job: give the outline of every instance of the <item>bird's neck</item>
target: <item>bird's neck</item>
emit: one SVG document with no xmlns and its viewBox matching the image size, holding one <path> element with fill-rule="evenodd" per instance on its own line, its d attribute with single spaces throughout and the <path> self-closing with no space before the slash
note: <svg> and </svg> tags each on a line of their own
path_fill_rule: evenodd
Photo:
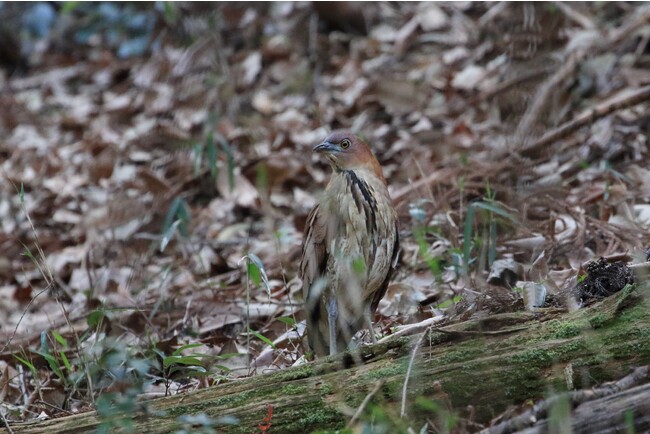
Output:
<svg viewBox="0 0 650 434">
<path fill-rule="evenodd" d="M 368 201 L 370 197 L 375 197 L 378 201 L 380 198 L 389 200 L 389 197 L 384 178 L 379 176 L 373 171 L 356 168 L 354 169 L 339 170 L 334 172 L 326 189 L 329 195 L 339 196 L 345 192 L 356 192 L 362 195 L 363 198 Z"/>
<path fill-rule="evenodd" d="M 333 166 L 333 176 L 354 177 L 369 180 L 376 180 L 385 185 L 386 185 L 386 181 L 384 177 L 380 165 L 374 166 L 370 165 L 368 166 L 363 166 L 352 168 L 344 168 Z"/>
</svg>

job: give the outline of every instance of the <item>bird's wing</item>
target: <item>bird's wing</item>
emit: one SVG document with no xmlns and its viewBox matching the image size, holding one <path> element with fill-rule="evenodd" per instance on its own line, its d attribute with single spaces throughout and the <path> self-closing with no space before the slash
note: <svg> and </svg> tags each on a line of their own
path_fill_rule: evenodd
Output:
<svg viewBox="0 0 650 434">
<path fill-rule="evenodd" d="M 372 298 L 371 309 L 371 313 L 374 313 L 380 301 L 385 294 L 389 283 L 397 267 L 397 264 L 399 260 L 400 247 L 399 236 L 399 229 L 397 221 L 395 221 L 394 228 L 394 238 L 393 247 L 390 265 L 390 268 L 385 278 L 378 289 L 374 293 Z"/>
<path fill-rule="evenodd" d="M 311 298 L 309 293 L 313 283 L 318 279 L 325 274 L 327 260 L 326 245 L 325 247 L 327 227 L 324 217 L 319 205 L 315 205 L 308 215 L 304 232 L 302 254 L 302 258 L 300 266 L 300 271 L 303 284 L 303 297 L 306 303 Z"/>
<path fill-rule="evenodd" d="M 326 356 L 329 352 L 329 333 L 326 306 L 322 301 L 321 293 L 325 290 L 326 283 L 325 279 L 328 257 L 326 247 L 327 231 L 326 218 L 320 206 L 316 205 L 309 213 L 305 228 L 303 241 L 302 258 L 300 265 L 300 272 L 303 283 L 303 298 L 305 305 L 309 346 L 318 356 Z"/>
</svg>

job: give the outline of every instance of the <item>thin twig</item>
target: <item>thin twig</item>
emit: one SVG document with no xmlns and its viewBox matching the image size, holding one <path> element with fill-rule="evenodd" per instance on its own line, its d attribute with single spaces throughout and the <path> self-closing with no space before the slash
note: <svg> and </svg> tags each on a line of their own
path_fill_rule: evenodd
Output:
<svg viewBox="0 0 650 434">
<path fill-rule="evenodd" d="M 513 88 L 517 87 L 528 81 L 536 80 L 549 74 L 554 68 L 538 68 L 518 74 L 511 78 L 497 84 L 492 88 L 479 95 L 476 100 L 479 101 L 486 101 L 501 93 Z"/>
<path fill-rule="evenodd" d="M 382 388 L 385 383 L 385 379 L 380 379 L 375 385 L 373 389 L 364 399 L 346 426 L 346 429 L 351 428 L 361 415 L 365 409 L 365 408 L 375 394 Z"/>
<path fill-rule="evenodd" d="M 430 332 L 440 332 L 440 333 L 458 336 L 496 336 L 513 333 L 520 331 L 527 330 L 530 326 L 521 326 L 519 327 L 501 330 L 487 331 L 458 330 L 446 330 L 442 328 L 432 328 Z"/>
<path fill-rule="evenodd" d="M 496 17 L 502 13 L 508 6 L 510 2 L 504 1 L 500 1 L 502 2 L 493 3 L 490 7 L 479 19 L 478 24 L 479 28 L 483 28 L 489 23 Z"/>
<path fill-rule="evenodd" d="M 453 180 L 454 171 L 449 168 L 444 168 L 435 171 L 425 178 L 423 178 L 396 191 L 392 196 L 393 203 L 397 204 L 405 197 L 412 192 L 422 187 L 430 188 L 432 184 L 443 181 Z"/>
<path fill-rule="evenodd" d="M 435 317 L 429 318 L 419 323 L 413 324 L 408 324 L 396 327 L 396 331 L 393 333 L 380 339 L 377 343 L 382 343 L 396 339 L 400 337 L 412 335 L 422 332 L 428 329 L 433 325 L 440 322 L 447 320 L 447 316 L 442 315 Z"/>
<path fill-rule="evenodd" d="M 9 423 L 5 417 L 4 412 L 0 411 L 0 415 L 4 424 L 4 426 L 10 434 L 14 434 L 14 432 L 10 426 Z"/>
<path fill-rule="evenodd" d="M 401 404 L 400 417 L 404 418 L 406 415 L 406 405 L 407 391 L 409 379 L 411 374 L 414 363 L 415 357 L 424 339 L 424 337 L 428 335 L 428 332 L 424 332 L 420 337 L 414 347 L 411 356 L 405 379 L 403 386 L 402 393 L 402 400 Z"/>
<path fill-rule="evenodd" d="M 642 272 L 640 271 L 646 272 L 650 272 L 650 262 L 644 262 L 642 263 L 637 263 L 629 265 L 629 268 L 637 271 L 638 272 Z"/>
<path fill-rule="evenodd" d="M 30 299 L 27 305 L 23 311 L 17 323 L 13 330 L 12 334 L 6 342 L 4 346 L 0 350 L 0 354 L 4 352 L 9 346 L 13 340 L 17 332 L 17 330 L 21 323 L 24 317 L 30 309 L 32 304 L 38 297 L 44 293 L 49 290 L 49 286 L 48 286 L 42 290 Z"/>
<path fill-rule="evenodd" d="M 556 90 L 575 70 L 588 55 L 593 55 L 613 47 L 624 39 L 630 37 L 640 27 L 647 24 L 650 19 L 650 7 L 642 7 L 635 14 L 619 27 L 611 32 L 604 38 L 597 39 L 588 46 L 580 46 L 568 54 L 561 67 L 545 82 L 541 85 L 530 105 L 522 117 L 517 127 L 515 136 L 518 140 L 522 141 L 529 136 L 535 123 L 539 120 L 541 114 Z M 522 148 L 527 151 L 531 148 L 539 148 L 538 144 L 543 138 L 546 145 L 554 138 L 546 139 L 546 134 L 542 138 L 530 144 L 523 144 Z"/>
<path fill-rule="evenodd" d="M 570 6 L 566 3 L 561 1 L 556 1 L 555 4 L 561 12 L 565 14 L 567 17 L 581 26 L 586 29 L 596 29 L 596 25 L 591 18 L 576 10 Z"/>
<path fill-rule="evenodd" d="M 644 6 L 635 11 L 631 19 L 628 20 L 619 27 L 613 31 L 609 39 L 609 45 L 610 47 L 617 44 L 624 39 L 632 36 L 640 28 L 646 25 L 650 19 L 650 6 Z"/>
<path fill-rule="evenodd" d="M 43 405 L 55 410 L 59 412 L 65 413 L 68 415 L 72 415 L 76 413 L 74 413 L 54 405 L 42 400 L 38 400 L 34 403 L 36 404 Z"/>
<path fill-rule="evenodd" d="M 645 101 L 650 100 L 650 85 L 648 85 L 632 91 L 626 90 L 621 92 L 598 105 L 594 108 L 589 109 L 580 114 L 573 119 L 550 131 L 545 134 L 540 138 L 523 148 L 523 153 L 534 153 L 541 148 L 555 141 L 563 138 L 581 127 L 591 123 L 616 111 L 633 106 Z"/>
<path fill-rule="evenodd" d="M 557 90 L 574 72 L 580 63 L 586 56 L 588 50 L 580 49 L 570 54 L 562 66 L 545 82 L 540 86 L 531 103 L 522 117 L 517 127 L 515 137 L 522 142 L 531 132 L 534 125 L 538 120 L 551 97 Z"/>
</svg>

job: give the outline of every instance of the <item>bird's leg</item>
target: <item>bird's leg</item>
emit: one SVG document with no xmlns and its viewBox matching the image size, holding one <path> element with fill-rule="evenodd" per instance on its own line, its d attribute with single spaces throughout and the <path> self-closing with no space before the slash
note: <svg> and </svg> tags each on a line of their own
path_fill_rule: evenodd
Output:
<svg viewBox="0 0 650 434">
<path fill-rule="evenodd" d="M 372 314 L 371 314 L 369 309 L 366 309 L 365 313 L 365 317 L 367 324 L 372 343 L 375 344 L 377 343 L 376 335 L 375 334 L 372 321 Z"/>
<path fill-rule="evenodd" d="M 330 355 L 333 355 L 337 353 L 337 346 L 336 335 L 338 312 L 338 308 L 337 301 L 335 297 L 331 296 L 328 301 L 327 307 L 328 317 L 329 333 L 329 337 Z"/>
</svg>

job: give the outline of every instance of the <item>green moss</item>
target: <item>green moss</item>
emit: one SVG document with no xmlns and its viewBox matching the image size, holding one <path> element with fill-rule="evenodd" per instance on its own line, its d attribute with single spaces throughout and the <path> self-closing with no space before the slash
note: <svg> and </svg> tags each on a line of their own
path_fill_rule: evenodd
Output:
<svg viewBox="0 0 650 434">
<path fill-rule="evenodd" d="M 598 329 L 604 327 L 611 318 L 610 317 L 610 316 L 604 313 L 597 313 L 589 319 L 590 326 L 594 329 Z"/>
<path fill-rule="evenodd" d="M 550 332 L 552 337 L 556 339 L 565 339 L 569 338 L 574 337 L 580 334 L 584 328 L 584 326 L 577 322 L 568 320 L 569 321 L 555 321 L 549 322 Z"/>
<path fill-rule="evenodd" d="M 308 393 L 307 387 L 303 386 L 299 386 L 292 384 L 287 384 L 282 386 L 279 393 L 282 395 L 299 395 Z"/>
<path fill-rule="evenodd" d="M 632 309 L 627 309 L 623 311 L 618 315 L 616 327 L 621 327 L 624 323 L 635 322 L 639 321 L 640 319 L 647 318 L 648 313 L 647 306 L 639 306 L 638 308 Z"/>
<path fill-rule="evenodd" d="M 208 400 L 208 401 L 197 403 L 190 405 L 181 405 L 174 407 L 166 409 L 167 415 L 173 418 L 176 418 L 183 415 L 191 414 L 195 414 L 204 411 L 212 406 L 213 400 Z"/>
<path fill-rule="evenodd" d="M 550 386 L 548 388 L 548 395 L 552 395 L 561 392 L 567 391 L 567 386 L 565 374 L 557 377 L 552 378 Z"/>
<path fill-rule="evenodd" d="M 236 407 L 249 401 L 254 396 L 253 391 L 243 391 L 245 392 L 236 393 L 212 400 L 211 402 L 212 406 L 228 406 L 229 408 Z M 261 392 L 262 391 L 256 391 Z"/>
<path fill-rule="evenodd" d="M 376 369 L 371 370 L 364 373 L 360 376 L 359 381 L 365 384 L 369 381 L 383 379 L 397 375 L 403 375 L 406 373 L 408 360 L 405 360 L 401 363 L 392 362 L 387 366 Z"/>
<path fill-rule="evenodd" d="M 441 364 L 448 364 L 470 360 L 484 355 L 485 351 L 485 347 L 481 344 L 477 349 L 477 342 L 462 344 L 456 347 L 454 347 L 454 351 L 449 353 L 445 354 L 437 359 L 437 362 Z"/>
<path fill-rule="evenodd" d="M 614 378 L 620 378 L 626 374 L 617 375 L 601 365 L 582 365 L 587 369 L 577 370 L 574 364 L 574 386 L 585 387 L 596 385 L 599 385 L 607 381 L 611 381 Z"/>
<path fill-rule="evenodd" d="M 317 429 L 333 429 L 342 428 L 345 424 L 345 419 L 341 413 L 333 409 L 328 407 L 319 401 L 314 401 L 298 405 L 284 408 L 276 413 L 273 418 L 274 421 L 282 421 L 282 423 L 275 423 L 273 428 L 280 432 L 311 432 Z"/>
<path fill-rule="evenodd" d="M 517 354 L 511 357 L 510 360 L 513 364 L 520 365 L 528 365 L 535 366 L 538 368 L 551 366 L 555 355 L 551 352 L 543 349 L 532 348 L 519 354 Z"/>
<path fill-rule="evenodd" d="M 355 432 L 350 428 L 346 428 L 342 430 L 321 430 L 313 431 L 312 434 L 352 434 Z"/>
<path fill-rule="evenodd" d="M 510 405 L 540 398 L 551 392 L 567 389 L 564 367 L 570 362 L 573 366 L 573 382 L 576 387 L 588 387 L 625 376 L 628 365 L 650 364 L 650 333 L 648 304 L 641 302 L 629 303 L 616 312 L 615 307 L 616 297 L 566 315 L 563 319 L 531 323 L 526 332 L 448 342 L 450 334 L 442 335 L 447 343 L 420 350 L 408 384 L 408 402 L 411 406 L 419 395 L 448 406 L 450 401 L 454 408 L 465 408 L 468 402 L 474 404 L 476 421 L 487 421 Z M 390 427 L 386 432 L 399 432 L 393 418 L 400 419 L 397 414 L 411 350 L 406 345 L 403 351 L 392 350 L 388 357 L 403 354 L 407 356 L 395 361 L 379 355 L 380 362 L 369 349 L 362 349 L 375 363 L 371 366 L 362 366 L 347 372 L 341 370 L 341 360 L 333 358 L 263 377 L 243 398 L 231 388 L 227 397 L 168 410 L 176 414 L 193 414 L 204 411 L 214 416 L 223 410 L 223 405 L 236 406 L 244 402 L 249 409 L 281 396 L 274 410 L 272 430 L 280 432 L 309 432 L 342 429 L 346 419 L 332 402 L 343 402 L 356 409 L 379 379 L 387 381 L 375 396 L 361 419 L 374 427 Z M 228 432 L 251 433 L 266 414 L 261 410 L 251 417 L 250 410 L 240 412 L 241 425 L 226 428 Z M 418 422 L 437 417 L 435 412 L 413 406 L 409 412 L 409 420 Z M 380 425 L 377 412 L 371 412 L 372 406 L 382 409 L 387 425 Z M 288 382 L 324 373 L 317 383 L 309 381 Z M 293 401 L 300 394 L 301 402 L 296 406 Z"/>
<path fill-rule="evenodd" d="M 403 382 L 396 381 L 387 383 L 383 386 L 382 391 L 382 395 L 385 399 L 389 400 L 393 399 L 393 400 L 400 396 L 402 392 Z"/>
<path fill-rule="evenodd" d="M 328 395 L 332 393 L 332 389 L 330 385 L 326 383 L 322 383 L 320 387 L 320 392 L 321 396 L 323 396 Z"/>
<path fill-rule="evenodd" d="M 574 360 L 578 355 L 580 353 L 588 350 L 588 346 L 586 340 L 583 338 L 581 338 L 567 343 L 555 349 L 551 354 L 554 358 L 556 362 L 570 362 Z"/>
<path fill-rule="evenodd" d="M 502 378 L 505 383 L 506 396 L 517 399 L 534 397 L 539 394 L 545 384 L 543 372 L 537 365 L 520 365 L 512 368 L 509 375 Z"/>
<path fill-rule="evenodd" d="M 312 364 L 305 365 L 281 371 L 273 374 L 273 382 L 286 382 L 310 377 L 314 375 L 314 370 Z"/>
<path fill-rule="evenodd" d="M 432 330 L 429 335 L 428 340 L 430 345 L 433 346 L 442 344 L 448 342 L 451 338 L 449 334 L 439 332 L 435 331 Z"/>
</svg>

